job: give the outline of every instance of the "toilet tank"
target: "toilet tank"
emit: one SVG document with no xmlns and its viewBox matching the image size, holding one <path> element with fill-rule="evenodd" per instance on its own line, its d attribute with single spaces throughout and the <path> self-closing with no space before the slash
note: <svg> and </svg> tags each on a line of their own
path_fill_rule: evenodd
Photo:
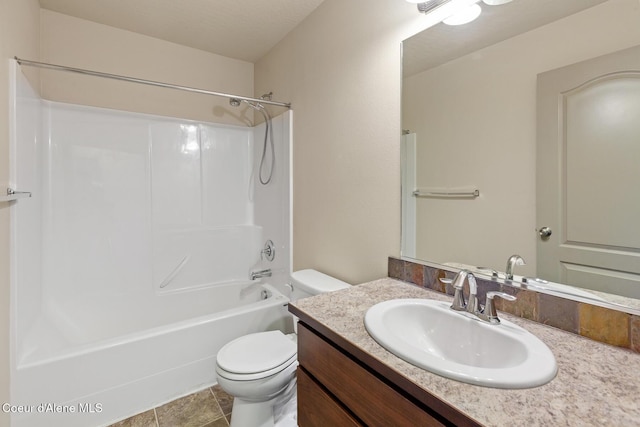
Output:
<svg viewBox="0 0 640 427">
<path fill-rule="evenodd" d="M 294 301 L 298 299 L 333 291 L 347 288 L 352 285 L 313 269 L 306 269 L 293 272 L 291 275 L 291 283 L 293 290 L 290 298 Z"/>
</svg>

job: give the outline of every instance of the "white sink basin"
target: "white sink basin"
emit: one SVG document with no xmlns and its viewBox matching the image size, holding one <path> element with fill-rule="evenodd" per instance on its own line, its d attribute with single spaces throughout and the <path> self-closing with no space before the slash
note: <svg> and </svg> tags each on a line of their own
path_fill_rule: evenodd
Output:
<svg viewBox="0 0 640 427">
<path fill-rule="evenodd" d="M 400 358 L 414 365 L 445 377 L 468 383 L 489 387 L 514 389 L 540 386 L 552 380 L 558 371 L 555 358 L 547 346 L 535 336 L 518 326 L 501 318 L 500 325 L 491 325 L 451 310 L 449 303 L 424 299 L 395 299 L 376 304 L 368 310 L 365 316 L 365 326 L 369 334 L 383 347 Z"/>
</svg>

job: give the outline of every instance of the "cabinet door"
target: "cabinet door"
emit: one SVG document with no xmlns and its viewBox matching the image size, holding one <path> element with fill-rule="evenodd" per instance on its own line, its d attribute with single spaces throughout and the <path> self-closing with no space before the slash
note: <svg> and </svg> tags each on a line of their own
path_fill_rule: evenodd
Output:
<svg viewBox="0 0 640 427">
<path fill-rule="evenodd" d="M 320 387 L 312 378 L 308 376 L 304 370 L 299 368 L 297 372 L 298 414 L 298 425 L 301 427 L 324 427 L 328 426 L 357 427 L 363 426 L 346 410 Z"/>
<path fill-rule="evenodd" d="M 383 427 L 416 427 L 421 426 L 430 427 L 443 426 L 443 424 L 422 408 L 398 392 L 358 363 L 346 356 L 336 348 L 307 328 L 302 324 L 298 325 L 298 358 L 301 367 L 307 372 L 353 414 L 366 425 L 374 427 L 378 426 Z"/>
</svg>

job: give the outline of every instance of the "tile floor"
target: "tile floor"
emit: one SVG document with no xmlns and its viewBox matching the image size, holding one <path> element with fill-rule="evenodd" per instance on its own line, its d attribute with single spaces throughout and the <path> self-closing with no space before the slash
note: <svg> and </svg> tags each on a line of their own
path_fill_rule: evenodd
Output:
<svg viewBox="0 0 640 427">
<path fill-rule="evenodd" d="M 233 398 L 216 385 L 139 414 L 114 424 L 108 427 L 228 427 L 231 415 Z"/>
</svg>

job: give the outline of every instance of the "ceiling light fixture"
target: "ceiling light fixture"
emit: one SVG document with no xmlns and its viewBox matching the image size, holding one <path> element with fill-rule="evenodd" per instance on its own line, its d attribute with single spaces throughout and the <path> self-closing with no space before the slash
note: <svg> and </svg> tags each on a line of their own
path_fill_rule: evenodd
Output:
<svg viewBox="0 0 640 427">
<path fill-rule="evenodd" d="M 445 4 L 450 2 L 452 0 L 431 0 L 427 1 L 421 0 L 405 0 L 410 3 L 417 4 L 418 11 L 426 14 Z"/>
<path fill-rule="evenodd" d="M 510 2 L 513 0 L 481 0 L 486 4 L 491 6 L 502 5 Z M 406 0 L 408 1 L 410 0 Z"/>
<path fill-rule="evenodd" d="M 434 23 L 440 22 L 440 20 L 447 25 L 462 25 L 470 22 L 474 20 L 481 14 L 482 10 L 478 3 L 481 1 L 487 5 L 492 6 L 502 5 L 510 2 L 513 0 L 472 0 L 468 1 L 460 0 L 430 0 L 426 1 L 422 0 L 405 0 L 410 3 L 416 4 L 419 12 L 426 14 L 430 14 L 442 6 L 446 6 L 447 12 L 444 7 L 438 13 L 442 16 L 434 19 L 438 19 Z"/>
<path fill-rule="evenodd" d="M 444 24 L 453 26 L 458 25 L 462 25 L 470 22 L 476 19 L 481 14 L 482 8 L 477 4 L 472 4 L 454 13 L 454 14 L 443 20 Z"/>
<path fill-rule="evenodd" d="M 481 12 L 481 7 L 477 4 L 480 0 L 431 0 L 427 1 L 407 0 L 406 1 L 416 5 L 419 12 L 429 15 L 434 20 L 434 24 L 441 22 L 450 25 L 461 25 L 470 22 L 478 17 Z M 491 2 L 505 2 L 510 0 L 481 0 Z"/>
</svg>

